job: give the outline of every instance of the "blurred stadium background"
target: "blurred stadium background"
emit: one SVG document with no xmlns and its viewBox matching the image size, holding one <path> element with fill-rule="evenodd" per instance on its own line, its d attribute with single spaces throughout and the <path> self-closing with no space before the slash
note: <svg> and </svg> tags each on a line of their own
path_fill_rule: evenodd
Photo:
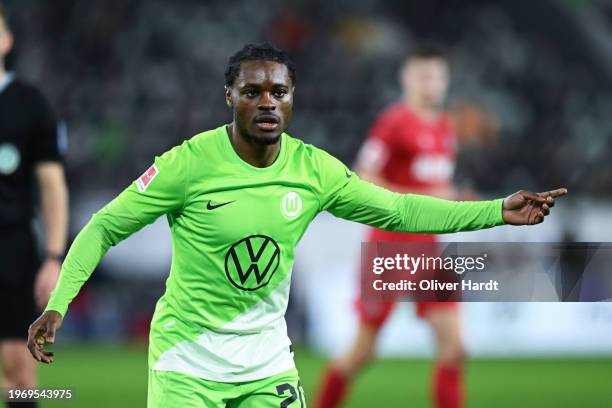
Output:
<svg viewBox="0 0 612 408">
<path fill-rule="evenodd" d="M 399 96 L 397 69 L 410 45 L 426 40 L 444 45 L 449 51 L 453 73 L 449 106 L 455 117 L 462 146 L 456 181 L 492 197 L 522 188 L 536 189 L 567 186 L 572 194 L 549 223 L 528 230 L 502 229 L 445 237 L 449 240 L 492 241 L 609 241 L 612 228 L 612 119 L 612 0 L 544 0 L 535 2 L 458 0 L 415 2 L 392 0 L 230 1 L 198 1 L 126 0 L 120 1 L 6 0 L 17 42 L 8 67 L 43 89 L 67 126 L 70 140 L 66 165 L 71 194 L 71 234 L 72 238 L 93 214 L 147 168 L 155 155 L 205 129 L 231 120 L 223 100 L 223 74 L 229 55 L 246 43 L 268 40 L 290 51 L 298 65 L 295 112 L 289 133 L 324 148 L 350 165 L 376 113 Z M 468 349 L 473 357 L 468 370 L 468 407 L 612 407 L 612 304 L 499 303 L 466 305 L 463 311 Z M 56 364 L 41 369 L 41 387 L 73 387 L 76 395 L 74 406 L 144 406 L 146 391 L 146 337 L 155 301 L 162 293 L 171 255 L 164 219 L 112 249 L 70 310 L 58 341 Z M 287 319 L 305 389 L 311 402 L 325 358 L 346 348 L 356 324 L 350 305 L 357 286 L 356 262 L 362 228 L 322 214 L 300 244 Z M 427 406 L 429 333 L 405 303 L 385 329 L 379 351 L 384 357 L 359 380 L 348 406 Z"/>
</svg>

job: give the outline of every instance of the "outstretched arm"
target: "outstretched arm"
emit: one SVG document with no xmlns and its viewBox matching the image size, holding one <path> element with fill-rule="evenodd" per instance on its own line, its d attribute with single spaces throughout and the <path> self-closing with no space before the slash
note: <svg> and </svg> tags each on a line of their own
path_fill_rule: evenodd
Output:
<svg viewBox="0 0 612 408">
<path fill-rule="evenodd" d="M 336 216 L 349 220 L 366 224 L 381 229 L 398 232 L 427 233 L 446 233 L 476 230 L 505 224 L 520 225 L 530 225 L 540 223 L 549 212 L 557 197 L 567 194 L 567 190 L 563 188 L 542 193 L 520 191 L 506 198 L 488 201 L 452 201 L 420 195 L 395 193 L 360 179 L 357 175 L 351 172 L 338 160 L 324 153 L 321 157 L 323 165 L 320 171 L 322 175 L 321 210 L 326 210 Z"/>
<path fill-rule="evenodd" d="M 161 215 L 171 213 L 177 214 L 181 212 L 186 199 L 186 181 L 189 173 L 184 163 L 189 162 L 181 159 L 182 146 L 171 150 L 155 160 L 155 164 L 129 187 L 100 211 L 94 215 L 90 221 L 77 236 L 70 249 L 62 266 L 59 279 L 44 312 L 29 328 L 28 347 L 34 358 L 41 362 L 49 363 L 53 362 L 53 353 L 44 350 L 44 343 L 54 343 L 55 333 L 60 326 L 70 303 L 90 276 L 110 247 L 116 245 L 146 225 L 151 223 Z"/>
</svg>

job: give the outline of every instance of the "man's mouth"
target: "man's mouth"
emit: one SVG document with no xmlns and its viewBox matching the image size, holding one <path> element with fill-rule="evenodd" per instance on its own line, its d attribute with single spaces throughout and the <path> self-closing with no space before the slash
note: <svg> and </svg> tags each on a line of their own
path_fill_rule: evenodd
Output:
<svg viewBox="0 0 612 408">
<path fill-rule="evenodd" d="M 272 131 L 276 129 L 280 124 L 280 120 L 277 116 L 273 115 L 260 115 L 255 118 L 255 123 L 258 128 L 263 131 Z"/>
</svg>

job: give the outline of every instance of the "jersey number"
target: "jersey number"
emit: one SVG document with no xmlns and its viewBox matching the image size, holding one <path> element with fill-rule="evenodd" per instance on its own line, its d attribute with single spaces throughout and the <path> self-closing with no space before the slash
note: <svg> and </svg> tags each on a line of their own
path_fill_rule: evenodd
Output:
<svg viewBox="0 0 612 408">
<path fill-rule="evenodd" d="M 285 392 L 289 390 L 290 396 L 282 401 L 281 400 L 280 408 L 285 408 L 294 402 L 299 398 L 301 408 L 304 408 L 303 391 L 302 385 L 300 380 L 297 384 L 298 391 L 296 392 L 295 388 L 287 382 L 276 387 L 277 394 L 280 396 L 284 396 Z"/>
</svg>

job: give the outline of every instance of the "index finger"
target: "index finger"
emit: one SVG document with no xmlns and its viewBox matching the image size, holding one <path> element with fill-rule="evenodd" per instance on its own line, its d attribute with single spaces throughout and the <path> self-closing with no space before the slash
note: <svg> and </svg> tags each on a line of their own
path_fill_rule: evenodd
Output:
<svg viewBox="0 0 612 408">
<path fill-rule="evenodd" d="M 548 196 L 555 198 L 561 196 L 566 195 L 568 192 L 567 188 L 561 188 L 553 190 L 547 192 L 541 193 L 539 193 L 545 197 L 550 197 Z"/>
<path fill-rule="evenodd" d="M 540 195 L 540 193 L 536 193 L 528 191 L 521 190 L 519 193 L 525 198 L 529 200 L 532 200 L 536 202 L 541 203 L 545 201 L 545 200 L 544 196 Z"/>
</svg>

